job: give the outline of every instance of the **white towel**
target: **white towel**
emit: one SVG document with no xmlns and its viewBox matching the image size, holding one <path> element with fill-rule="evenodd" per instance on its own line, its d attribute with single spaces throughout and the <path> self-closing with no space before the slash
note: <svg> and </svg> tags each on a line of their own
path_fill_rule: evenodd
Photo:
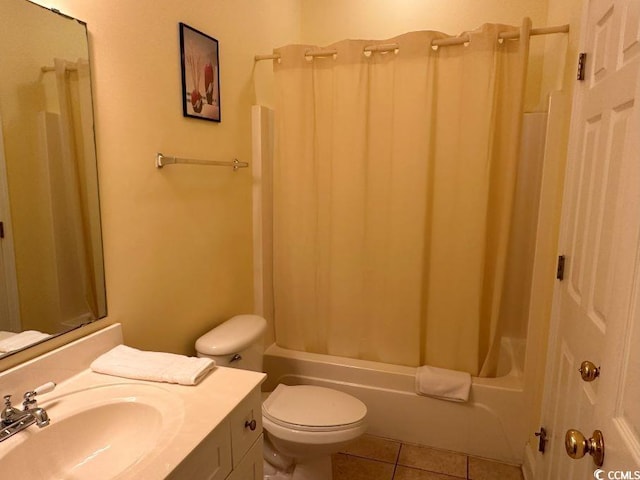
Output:
<svg viewBox="0 0 640 480">
<path fill-rule="evenodd" d="M 142 351 L 121 344 L 92 361 L 90 367 L 94 372 L 128 378 L 185 385 L 196 385 L 211 370 L 215 367 L 215 363 L 212 359 L 191 357 L 169 353 Z"/>
<path fill-rule="evenodd" d="M 5 353 L 20 349 L 45 339 L 51 335 L 33 330 L 28 330 L 15 334 L 14 334 L 0 340 L 0 353 Z"/>
<path fill-rule="evenodd" d="M 444 369 L 430 366 L 422 366 L 417 368 L 415 385 L 416 393 L 423 395 L 445 400 L 457 402 L 464 402 L 468 401 L 471 384 L 471 377 L 469 373 Z"/>
<path fill-rule="evenodd" d="M 4 331 L 0 330 L 0 341 L 4 340 L 10 337 L 17 335 L 17 333 L 16 332 Z"/>
</svg>

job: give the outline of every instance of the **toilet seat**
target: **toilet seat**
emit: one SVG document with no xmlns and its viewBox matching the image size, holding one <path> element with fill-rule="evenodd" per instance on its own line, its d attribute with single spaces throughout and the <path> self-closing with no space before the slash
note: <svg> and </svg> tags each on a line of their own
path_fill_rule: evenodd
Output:
<svg viewBox="0 0 640 480">
<path fill-rule="evenodd" d="M 355 397 L 339 391 L 323 387 L 307 385 L 288 386 L 280 383 L 263 403 L 262 408 L 263 417 L 268 422 L 290 430 L 295 430 L 303 432 L 334 432 L 346 430 L 357 429 L 364 424 L 367 411 L 366 405 Z"/>
</svg>

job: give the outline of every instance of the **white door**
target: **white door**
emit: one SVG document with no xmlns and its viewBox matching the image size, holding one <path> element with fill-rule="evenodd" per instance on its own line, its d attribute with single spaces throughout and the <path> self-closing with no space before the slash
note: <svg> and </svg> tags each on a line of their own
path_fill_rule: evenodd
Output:
<svg viewBox="0 0 640 480">
<path fill-rule="evenodd" d="M 0 220 L 2 224 L 0 230 L 0 331 L 8 331 L 19 332 L 21 329 L 16 271 L 11 224 L 9 197 L 5 163 L 3 138 L 0 119 Z"/>
<path fill-rule="evenodd" d="M 640 443 L 640 85 L 638 73 L 640 62 L 640 0 L 586 0 L 582 28 L 582 51 L 587 53 L 585 80 L 577 83 L 572 120 L 559 252 L 566 256 L 564 280 L 558 282 L 555 293 L 542 420 L 550 435 L 546 453 L 538 457 L 536 478 L 550 480 L 608 478 L 640 478 Z M 579 429 L 588 439 L 596 429 L 603 433 L 605 448 L 604 464 L 598 468 L 589 454 L 580 459 L 571 459 L 565 451 L 564 440 L 567 429 Z M 578 370 L 585 359 L 601 367 L 600 376 L 591 382 L 583 381 Z M 631 476 L 623 476 L 615 471 L 632 471 Z"/>
</svg>

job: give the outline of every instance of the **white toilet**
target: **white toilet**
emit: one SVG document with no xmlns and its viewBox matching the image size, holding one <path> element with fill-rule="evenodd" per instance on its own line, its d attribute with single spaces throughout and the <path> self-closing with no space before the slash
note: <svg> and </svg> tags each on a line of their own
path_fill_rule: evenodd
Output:
<svg viewBox="0 0 640 480">
<path fill-rule="evenodd" d="M 262 410 L 265 435 L 265 480 L 289 479 L 294 480 L 331 480 L 331 454 L 336 453 L 347 444 L 361 436 L 366 430 L 366 405 L 352 396 L 329 388 L 307 385 L 289 386 L 281 384 L 263 401 Z M 218 326 L 197 340 L 196 345 L 198 356 L 213 358 L 217 365 L 257 371 L 262 371 L 263 359 L 263 340 L 267 321 L 258 315 L 238 315 Z"/>
</svg>

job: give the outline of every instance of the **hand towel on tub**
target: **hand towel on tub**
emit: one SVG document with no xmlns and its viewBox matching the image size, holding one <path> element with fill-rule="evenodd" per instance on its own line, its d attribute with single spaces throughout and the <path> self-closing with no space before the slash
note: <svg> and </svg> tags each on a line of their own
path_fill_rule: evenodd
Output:
<svg viewBox="0 0 640 480">
<path fill-rule="evenodd" d="M 471 384 L 471 377 L 469 373 L 428 366 L 422 366 L 417 368 L 416 375 L 415 388 L 417 394 L 455 402 L 464 402 L 468 401 Z"/>
<path fill-rule="evenodd" d="M 15 334 L 8 332 L 3 332 L 2 339 L 0 342 L 0 353 L 5 353 L 20 349 L 47 338 L 51 335 L 33 330 L 28 330 Z"/>
<path fill-rule="evenodd" d="M 94 372 L 128 378 L 185 385 L 196 385 L 211 370 L 215 367 L 215 363 L 212 359 L 191 357 L 169 353 L 159 352 L 142 351 L 123 345 L 119 345 L 92 361 L 90 367 Z"/>
</svg>

